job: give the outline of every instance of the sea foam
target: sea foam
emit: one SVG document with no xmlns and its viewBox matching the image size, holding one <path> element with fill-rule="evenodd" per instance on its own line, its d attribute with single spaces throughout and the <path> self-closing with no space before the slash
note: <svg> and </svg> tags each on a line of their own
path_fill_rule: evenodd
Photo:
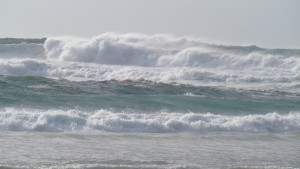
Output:
<svg viewBox="0 0 300 169">
<path fill-rule="evenodd" d="M 164 35 L 158 35 L 150 36 L 138 34 L 121 34 L 107 33 L 88 39 L 52 38 L 48 38 L 44 45 L 48 59 L 52 59 L 66 61 L 87 62 L 114 65 L 147 66 L 186 66 L 208 68 L 240 69 L 261 68 L 278 68 L 299 70 L 300 51 L 296 50 L 286 50 L 266 49 L 250 46 L 245 47 L 217 45 L 205 43 L 197 40 L 182 38 L 177 38 Z"/>
<path fill-rule="evenodd" d="M 275 113 L 268 113 L 264 115 L 225 115 L 206 113 L 172 113 L 160 112 L 143 114 L 145 113 L 135 113 L 115 112 L 107 110 L 100 110 L 92 112 L 87 112 L 76 110 L 37 110 L 8 108 L 1 109 L 0 120 L 0 130 L 5 131 L 50 131 L 54 132 L 69 131 L 85 131 L 96 130 L 118 132 L 216 132 L 225 131 L 248 132 L 277 132 L 300 131 L 300 114 L 298 113 L 281 114 Z"/>
<path fill-rule="evenodd" d="M 77 80 L 81 81 L 92 80 L 98 81 L 119 80 L 117 81 L 129 80 L 138 81 L 142 79 L 156 82 L 185 84 L 200 85 L 220 85 L 225 86 L 229 85 L 232 87 L 242 86 L 247 87 L 251 86 L 254 87 L 256 86 L 261 87 L 266 86 L 275 87 L 297 85 L 300 81 L 300 75 L 298 72 L 290 71 L 284 71 L 279 69 L 269 70 L 233 70 L 207 69 L 199 67 L 151 67 L 131 66 L 109 65 L 97 64 L 91 63 L 71 62 L 48 61 L 32 59 L 0 59 L 0 74 L 14 76 L 38 76 L 50 78 L 62 78 L 70 80 Z"/>
<path fill-rule="evenodd" d="M 137 80 L 142 79 L 146 80 L 164 82 L 206 85 L 237 86 L 242 86 L 246 87 L 253 86 L 263 87 L 264 86 L 279 87 L 294 86 L 300 83 L 300 50 L 296 49 L 268 49 L 255 46 L 233 46 L 205 43 L 200 40 L 191 38 L 161 35 L 127 34 L 108 33 L 90 38 L 83 38 L 49 37 L 44 41 L 40 40 L 37 44 L 31 43 L 18 43 L 0 44 L 0 74 L 15 76 L 40 76 L 50 78 L 62 78 L 70 80 L 94 80 L 98 81 L 113 80 Z"/>
</svg>

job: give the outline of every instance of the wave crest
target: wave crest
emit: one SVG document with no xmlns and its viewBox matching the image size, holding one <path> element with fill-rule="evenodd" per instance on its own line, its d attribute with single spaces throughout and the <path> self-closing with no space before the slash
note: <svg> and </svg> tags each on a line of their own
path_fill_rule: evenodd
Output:
<svg viewBox="0 0 300 169">
<path fill-rule="evenodd" d="M 291 113 L 283 115 L 276 113 L 270 113 L 263 115 L 227 116 L 229 115 L 217 115 L 209 113 L 202 114 L 192 113 L 163 113 L 165 112 L 151 114 L 135 113 L 118 113 L 106 110 L 100 110 L 93 112 L 85 112 L 77 110 L 48 110 L 44 111 L 40 110 L 32 110 L 9 108 L 1 110 L 0 119 L 0 130 L 5 131 L 76 131 L 97 130 L 119 132 L 204 132 L 228 131 L 247 132 L 275 132 L 300 131 L 300 113 Z"/>
<path fill-rule="evenodd" d="M 96 63 L 113 65 L 150 66 L 154 67 L 159 66 L 186 66 L 208 68 L 242 69 L 257 68 L 277 68 L 299 70 L 300 66 L 300 51 L 289 49 L 265 49 L 251 46 L 245 47 L 217 45 L 204 43 L 198 40 L 170 37 L 172 36 L 158 35 L 151 36 L 136 34 L 118 34 L 108 33 L 89 39 L 75 39 L 53 38 L 48 38 L 44 44 L 47 54 L 48 59 L 53 59 L 57 60 Z"/>
<path fill-rule="evenodd" d="M 137 80 L 142 79 L 167 83 L 171 82 L 203 85 L 240 86 L 247 87 L 255 85 L 260 87 L 263 86 L 281 88 L 298 85 L 300 78 L 300 50 L 296 49 L 266 49 L 255 46 L 229 46 L 204 43 L 196 39 L 163 35 L 124 34 L 106 33 L 89 39 L 67 38 L 59 37 L 61 38 L 51 37 L 47 38 L 44 44 L 36 43 L 32 43 L 0 44 L 0 74 L 16 76 L 41 76 L 51 78 L 65 78 L 69 80 L 128 80 Z"/>
</svg>

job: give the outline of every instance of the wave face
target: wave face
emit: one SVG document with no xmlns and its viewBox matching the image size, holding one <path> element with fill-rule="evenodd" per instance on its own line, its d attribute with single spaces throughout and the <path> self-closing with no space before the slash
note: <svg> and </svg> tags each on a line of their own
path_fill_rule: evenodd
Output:
<svg viewBox="0 0 300 169">
<path fill-rule="evenodd" d="M 119 113 L 113 112 L 106 110 L 99 110 L 95 112 L 84 112 L 76 110 L 70 110 L 66 111 L 58 110 L 50 110 L 44 111 L 8 108 L 1 110 L 0 121 L 0 130 L 9 131 L 61 131 L 98 130 L 118 132 L 180 132 L 184 131 L 203 132 L 229 131 L 248 132 L 282 132 L 300 130 L 300 113 L 293 113 L 282 115 L 275 113 L 269 113 L 265 115 L 230 116 L 221 115 L 192 113 L 183 114 L 181 113 L 164 113 L 164 112 L 148 114 L 138 113 L 134 114 L 125 112 Z"/>
<path fill-rule="evenodd" d="M 1 90 L 0 101 L 0 107 L 28 107 L 36 109 L 60 109 L 67 110 L 76 108 L 80 108 L 81 110 L 96 111 L 100 109 L 113 109 L 115 113 L 124 111 L 133 113 L 140 112 L 148 113 L 165 111 L 186 113 L 191 112 L 212 112 L 218 114 L 232 114 L 237 115 L 241 113 L 246 114 L 263 114 L 267 112 L 276 112 L 280 113 L 295 112 L 300 109 L 300 94 L 274 90 L 267 90 L 263 89 L 257 90 L 242 89 L 198 86 L 161 83 L 157 83 L 143 80 L 137 81 L 118 81 L 114 80 L 108 81 L 72 81 L 61 79 L 52 79 L 40 77 L 28 77 L 0 76 L 0 86 Z"/>
<path fill-rule="evenodd" d="M 137 132 L 174 132 L 183 131 L 202 132 L 219 131 L 274 132 L 299 131 L 299 116 L 300 106 L 300 49 L 268 49 L 255 46 L 234 46 L 206 43 L 198 39 L 165 35 L 123 34 L 107 33 L 90 38 L 58 37 L 51 37 L 39 39 L 20 39 L 4 38 L 0 39 L 0 130 L 9 131 L 73 131 L 98 130 L 122 132 L 132 131 Z"/>
</svg>

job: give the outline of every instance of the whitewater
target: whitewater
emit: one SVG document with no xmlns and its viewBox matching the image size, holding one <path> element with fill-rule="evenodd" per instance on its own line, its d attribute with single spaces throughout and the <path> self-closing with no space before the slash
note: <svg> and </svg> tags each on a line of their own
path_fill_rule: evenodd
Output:
<svg viewBox="0 0 300 169">
<path fill-rule="evenodd" d="M 89 38 L 69 37 L 25 38 L 0 38 L 0 168 L 299 168 L 300 150 L 300 49 L 280 49 L 264 48 L 253 45 L 239 46 L 211 43 L 192 37 L 179 37 L 164 34 L 150 35 L 133 33 L 129 34 L 122 34 L 110 32 Z"/>
</svg>

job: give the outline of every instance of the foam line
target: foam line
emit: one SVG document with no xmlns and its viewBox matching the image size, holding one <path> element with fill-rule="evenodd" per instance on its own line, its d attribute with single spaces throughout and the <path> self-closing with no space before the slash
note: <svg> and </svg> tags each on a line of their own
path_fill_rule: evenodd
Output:
<svg viewBox="0 0 300 169">
<path fill-rule="evenodd" d="M 237 116 L 219 115 L 208 113 L 201 114 L 195 113 L 189 113 L 185 114 L 181 113 L 169 113 L 159 112 L 147 114 L 139 113 L 126 113 L 114 112 L 106 110 L 100 110 L 93 112 L 85 112 L 77 110 L 36 110 L 9 108 L 1 109 L 0 118 L 0 130 L 5 131 L 50 131 L 54 132 L 67 131 L 92 131 L 97 130 L 117 132 L 215 132 L 224 131 L 247 132 L 277 132 L 300 131 L 300 114 L 298 113 L 281 114 L 275 113 L 268 113 L 264 115 L 253 115 Z"/>
</svg>

